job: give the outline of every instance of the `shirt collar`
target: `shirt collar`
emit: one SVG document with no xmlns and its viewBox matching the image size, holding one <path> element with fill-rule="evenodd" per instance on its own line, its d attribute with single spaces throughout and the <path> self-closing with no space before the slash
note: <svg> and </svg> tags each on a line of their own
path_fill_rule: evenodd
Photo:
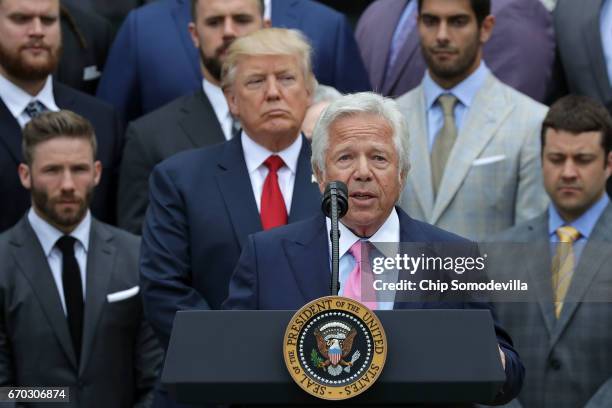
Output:
<svg viewBox="0 0 612 408">
<path fill-rule="evenodd" d="M 275 154 L 281 157 L 289 170 L 294 174 L 296 173 L 299 154 L 302 146 L 302 138 L 300 134 L 290 146 L 279 152 L 272 152 L 255 142 L 243 129 L 242 134 L 241 141 L 248 172 L 251 174 L 259 168 L 269 156 Z"/>
<path fill-rule="evenodd" d="M 44 86 L 38 94 L 34 96 L 29 94 L 7 79 L 4 76 L 0 75 L 0 96 L 12 115 L 16 118 L 20 116 L 28 104 L 32 101 L 37 100 L 43 104 L 48 110 L 55 111 L 59 110 L 55 102 L 53 92 L 53 83 L 51 75 L 48 76 Z"/>
<path fill-rule="evenodd" d="M 210 102 L 217 117 L 218 118 L 223 118 L 224 121 L 227 117 L 228 119 L 229 111 L 229 107 L 227 101 L 223 92 L 221 88 L 208 81 L 204 77 L 203 82 L 203 90 Z"/>
<path fill-rule="evenodd" d="M 399 242 L 400 236 L 400 224 L 396 209 L 394 208 L 382 226 L 378 229 L 374 235 L 367 239 L 370 243 L 395 243 Z M 356 241 L 362 239 L 354 234 L 350 229 L 340 222 L 339 225 L 340 236 L 339 243 L 339 256 L 342 257 Z M 326 222 L 328 234 L 328 241 L 331 248 L 331 242 L 329 237 L 329 233 L 331 230 L 331 220 L 326 217 Z"/>
<path fill-rule="evenodd" d="M 51 252 L 55 246 L 57 240 L 65 234 L 50 224 L 38 215 L 34 209 L 30 208 L 28 215 L 28 219 L 41 245 L 46 256 L 50 256 Z M 69 235 L 76 239 L 83 247 L 87 254 L 91 225 L 91 215 L 89 209 L 84 218 L 79 224 Z"/>
<path fill-rule="evenodd" d="M 559 227 L 567 225 L 576 228 L 585 239 L 589 239 L 590 236 L 599 218 L 608 205 L 610 201 L 606 193 L 604 192 L 603 196 L 583 214 L 578 218 L 570 223 L 566 223 L 562 218 L 555 207 L 552 203 L 549 206 L 548 227 L 549 236 L 554 235 Z"/>
<path fill-rule="evenodd" d="M 270 0 L 264 0 L 264 19 L 271 20 L 271 5 L 272 1 Z"/>
<path fill-rule="evenodd" d="M 469 108 L 476 94 L 483 85 L 490 71 L 483 60 L 479 66 L 471 75 L 451 89 L 445 89 L 439 86 L 431 77 L 427 70 L 422 83 L 426 104 L 428 111 L 434 105 L 440 95 L 449 93 L 454 95 L 462 105 Z"/>
</svg>

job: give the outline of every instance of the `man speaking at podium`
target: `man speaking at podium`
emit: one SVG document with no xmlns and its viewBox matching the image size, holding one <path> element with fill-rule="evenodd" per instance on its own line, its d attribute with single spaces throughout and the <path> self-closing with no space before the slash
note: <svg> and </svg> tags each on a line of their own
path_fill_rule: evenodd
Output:
<svg viewBox="0 0 612 408">
<path fill-rule="evenodd" d="M 313 132 L 312 147 L 312 167 L 322 192 L 329 181 L 339 180 L 348 186 L 349 208 L 340 225 L 340 294 L 361 301 L 360 245 L 364 242 L 432 242 L 467 243 L 465 239 L 425 223 L 414 220 L 396 206 L 410 167 L 409 163 L 407 126 L 394 101 L 372 93 L 360 93 L 344 96 L 331 104 L 323 113 Z M 329 222 L 320 214 L 309 219 L 249 237 L 230 283 L 229 295 L 223 308 L 234 309 L 287 310 L 298 309 L 309 301 L 329 294 L 330 268 Z M 507 333 L 497 323 L 495 327 L 500 349 L 500 356 L 506 372 L 506 383 L 496 399 L 497 404 L 507 402 L 517 395 L 522 384 L 524 369 Z M 449 308 L 435 303 L 365 302 L 370 308 Z M 490 305 L 482 303 L 455 303 L 452 308 L 484 308 Z"/>
</svg>

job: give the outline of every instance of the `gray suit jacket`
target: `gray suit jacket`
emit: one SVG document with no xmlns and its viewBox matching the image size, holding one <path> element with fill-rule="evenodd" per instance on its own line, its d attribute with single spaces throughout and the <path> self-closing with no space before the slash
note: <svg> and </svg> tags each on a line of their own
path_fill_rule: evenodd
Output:
<svg viewBox="0 0 612 408">
<path fill-rule="evenodd" d="M 506 266 L 514 271 L 505 270 L 504 266 L 489 269 L 492 279 L 512 272 L 516 276 L 523 270 L 530 290 L 536 298 L 529 302 L 508 302 L 496 304 L 499 319 L 511 334 L 526 369 L 525 381 L 519 400 L 524 408 L 598 408 L 611 407 L 612 393 L 612 303 L 601 301 L 609 299 L 612 282 L 612 270 L 609 265 L 612 258 L 612 205 L 609 205 L 600 218 L 580 256 L 566 298 L 572 301 L 565 302 L 559 319 L 555 319 L 552 299 L 551 266 L 551 251 L 548 238 L 548 216 L 547 212 L 498 235 L 494 240 L 506 243 L 506 253 L 510 252 L 511 243 L 529 243 L 529 256 L 522 256 L 520 262 L 505 262 Z"/>
<path fill-rule="evenodd" d="M 477 93 L 465 118 L 447 164 L 435 202 L 432 188 L 430 156 L 428 145 L 425 99 L 422 85 L 397 100 L 407 120 L 410 140 L 410 158 L 411 168 L 400 204 L 403 209 L 413 217 L 474 240 L 481 240 L 493 233 L 501 231 L 521 221 L 532 218 L 543 211 L 548 200 L 542 185 L 539 135 L 541 124 L 546 112 L 546 107 L 505 85 L 490 74 L 483 86 Z"/>
<path fill-rule="evenodd" d="M 70 404 L 58 403 L 57 407 L 127 407 L 148 407 L 151 402 L 153 386 L 161 363 L 161 351 L 150 326 L 144 320 L 141 296 L 133 296 L 110 304 L 107 299 L 108 294 L 125 290 L 138 285 L 139 238 L 92 219 L 88 256 L 83 340 L 81 358 L 78 365 L 59 295 L 43 250 L 26 216 L 15 226 L 0 236 L 0 382 L 4 386 L 70 386 Z M 43 403 L 26 406 L 50 408 L 53 404 Z"/>
<path fill-rule="evenodd" d="M 600 34 L 600 11 L 602 4 L 602 0 L 559 0 L 554 11 L 554 21 L 558 50 L 569 92 L 572 93 L 590 96 L 603 103 L 612 113 L 612 88 L 608 74 Z"/>
<path fill-rule="evenodd" d="M 140 236 L 149 198 L 148 181 L 153 168 L 162 161 L 178 152 L 224 142 L 225 137 L 211 104 L 201 87 L 195 94 L 181 97 L 133 122 L 128 127 L 119 180 L 118 205 L 118 226 Z"/>
</svg>

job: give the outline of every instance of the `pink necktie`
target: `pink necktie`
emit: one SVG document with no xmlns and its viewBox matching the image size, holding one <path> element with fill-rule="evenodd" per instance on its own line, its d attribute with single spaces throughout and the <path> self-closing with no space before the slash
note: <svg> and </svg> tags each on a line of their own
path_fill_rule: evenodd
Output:
<svg viewBox="0 0 612 408">
<path fill-rule="evenodd" d="M 373 283 L 373 276 L 367 261 L 362 263 L 362 241 L 358 240 L 351 247 L 348 252 L 355 258 L 355 266 L 349 275 L 344 288 L 344 296 L 361 302 L 369 308 L 373 310 L 377 309 L 377 302 L 372 300 L 376 299 L 376 293 L 372 285 Z M 362 275 L 362 266 L 363 265 L 364 272 Z M 361 299 L 366 299 L 369 301 L 364 301 Z M 362 292 L 362 286 L 364 289 Z"/>
</svg>

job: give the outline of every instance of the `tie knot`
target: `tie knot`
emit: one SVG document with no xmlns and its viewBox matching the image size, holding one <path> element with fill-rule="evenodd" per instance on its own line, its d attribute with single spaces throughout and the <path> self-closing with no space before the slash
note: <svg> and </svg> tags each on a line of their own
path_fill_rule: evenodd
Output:
<svg viewBox="0 0 612 408">
<path fill-rule="evenodd" d="M 438 97 L 438 102 L 440 105 L 442 109 L 445 116 L 453 116 L 454 108 L 457 102 L 457 98 L 454 95 L 450 94 L 443 94 Z"/>
<path fill-rule="evenodd" d="M 74 237 L 66 235 L 65 235 L 58 239 L 56 243 L 57 248 L 61 251 L 64 256 L 67 255 L 73 255 L 74 253 L 74 245 L 76 241 Z"/>
<path fill-rule="evenodd" d="M 264 165 L 268 168 L 270 172 L 276 173 L 278 169 L 284 166 L 285 164 L 281 157 L 277 155 L 272 155 L 264 161 Z"/>
<path fill-rule="evenodd" d="M 37 100 L 32 100 L 34 101 L 29 102 L 25 109 L 24 110 L 29 117 L 33 119 L 34 118 L 38 116 L 46 110 L 45 106 L 39 101 Z"/>
<path fill-rule="evenodd" d="M 360 263 L 362 259 L 362 242 L 361 240 L 357 240 L 349 249 L 349 253 L 353 256 L 357 263 Z"/>
<path fill-rule="evenodd" d="M 564 226 L 559 228 L 558 228 L 556 232 L 558 237 L 561 242 L 568 243 L 572 243 L 577 239 L 579 238 L 581 234 L 580 233 L 577 229 L 571 226 Z"/>
</svg>

